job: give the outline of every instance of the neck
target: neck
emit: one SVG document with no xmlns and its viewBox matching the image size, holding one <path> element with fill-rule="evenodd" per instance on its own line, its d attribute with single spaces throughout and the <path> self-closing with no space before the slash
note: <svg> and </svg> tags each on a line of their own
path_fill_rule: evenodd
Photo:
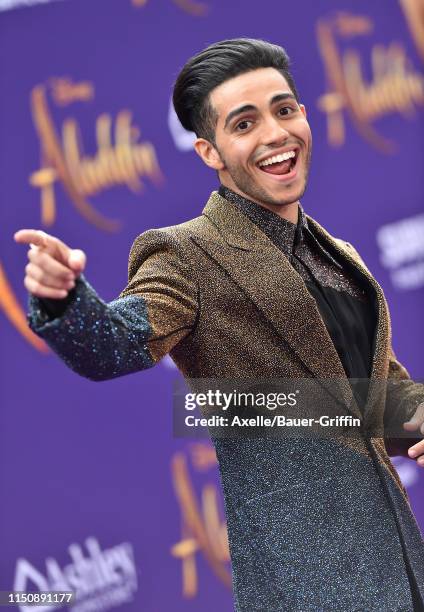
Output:
<svg viewBox="0 0 424 612">
<path fill-rule="evenodd" d="M 281 218 L 286 220 L 296 225 L 298 222 L 300 201 L 298 200 L 294 202 L 277 204 L 272 204 L 268 202 L 264 202 L 253 198 L 250 195 L 246 194 L 235 186 L 222 183 L 223 186 L 244 198 L 272 212 Z"/>
<path fill-rule="evenodd" d="M 277 215 L 281 218 L 286 220 L 294 224 L 298 224 L 299 208 L 299 201 L 294 202 L 285 204 L 277 204 L 275 205 L 254 200 L 253 201 L 261 206 L 266 209 L 269 210 Z"/>
</svg>

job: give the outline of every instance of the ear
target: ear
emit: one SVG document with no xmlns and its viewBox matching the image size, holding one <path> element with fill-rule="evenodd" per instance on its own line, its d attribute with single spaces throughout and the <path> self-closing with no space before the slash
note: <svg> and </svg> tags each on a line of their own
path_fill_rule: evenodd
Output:
<svg viewBox="0 0 424 612">
<path fill-rule="evenodd" d="M 301 111 L 303 114 L 305 118 L 307 118 L 307 114 L 305 106 L 302 104 L 299 105 Z"/>
<path fill-rule="evenodd" d="M 214 146 L 214 145 L 205 139 L 199 137 L 194 143 L 194 147 L 196 152 L 201 158 L 206 165 L 218 171 L 224 169 L 225 166 L 220 156 L 218 150 Z"/>
</svg>

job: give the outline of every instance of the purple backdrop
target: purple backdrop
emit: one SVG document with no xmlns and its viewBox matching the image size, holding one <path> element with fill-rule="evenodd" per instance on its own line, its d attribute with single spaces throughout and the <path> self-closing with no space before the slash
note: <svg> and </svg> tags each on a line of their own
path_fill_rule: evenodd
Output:
<svg viewBox="0 0 424 612">
<path fill-rule="evenodd" d="M 352 241 L 384 288 L 391 309 L 395 352 L 417 381 L 423 378 L 424 211 L 423 198 L 424 9 L 422 0 L 310 0 L 298 3 L 204 0 L 69 0 L 0 12 L 0 319 L 1 323 L 0 426 L 0 590 L 78 588 L 77 611 L 118 609 L 135 611 L 232 610 L 228 548 L 215 457 L 208 444 L 173 440 L 171 417 L 172 384 L 179 374 L 168 358 L 151 371 L 100 384 L 89 382 L 71 372 L 25 329 L 26 294 L 21 282 L 27 253 L 12 242 L 13 232 L 22 227 L 39 227 L 88 252 L 87 276 L 104 299 L 112 300 L 125 285 L 128 252 L 134 237 L 148 228 L 172 225 L 199 215 L 217 179 L 191 151 L 191 135 L 183 131 L 170 110 L 171 87 L 176 74 L 188 57 L 215 40 L 238 36 L 262 37 L 285 46 L 292 58 L 294 72 L 314 135 L 313 165 L 303 208 L 336 236 Z M 423 476 L 409 459 L 394 460 L 407 487 L 418 519 L 424 527 Z"/>
</svg>

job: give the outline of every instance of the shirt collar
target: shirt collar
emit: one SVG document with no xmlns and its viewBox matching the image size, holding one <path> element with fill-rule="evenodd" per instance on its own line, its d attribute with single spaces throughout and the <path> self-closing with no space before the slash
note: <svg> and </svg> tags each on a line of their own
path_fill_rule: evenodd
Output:
<svg viewBox="0 0 424 612">
<path fill-rule="evenodd" d="M 300 243 L 303 241 L 305 232 L 308 228 L 307 218 L 300 204 L 299 205 L 298 223 L 295 224 L 279 216 L 275 213 L 233 191 L 222 184 L 219 189 L 219 194 L 229 202 L 233 204 L 264 232 L 272 242 L 290 256 Z"/>
</svg>

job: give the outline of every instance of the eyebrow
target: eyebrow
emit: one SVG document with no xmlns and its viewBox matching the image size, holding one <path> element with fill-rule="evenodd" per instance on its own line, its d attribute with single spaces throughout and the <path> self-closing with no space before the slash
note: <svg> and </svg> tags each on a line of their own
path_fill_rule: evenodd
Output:
<svg viewBox="0 0 424 612">
<path fill-rule="evenodd" d="M 250 104 L 246 104 L 236 108 L 230 112 L 227 116 L 225 121 L 224 128 L 225 129 L 233 118 L 246 112 L 254 111 L 258 110 L 256 106 Z M 275 95 L 270 102 L 270 106 L 272 106 L 278 102 L 289 99 L 297 102 L 297 101 L 293 93 L 283 93 Z"/>
</svg>

